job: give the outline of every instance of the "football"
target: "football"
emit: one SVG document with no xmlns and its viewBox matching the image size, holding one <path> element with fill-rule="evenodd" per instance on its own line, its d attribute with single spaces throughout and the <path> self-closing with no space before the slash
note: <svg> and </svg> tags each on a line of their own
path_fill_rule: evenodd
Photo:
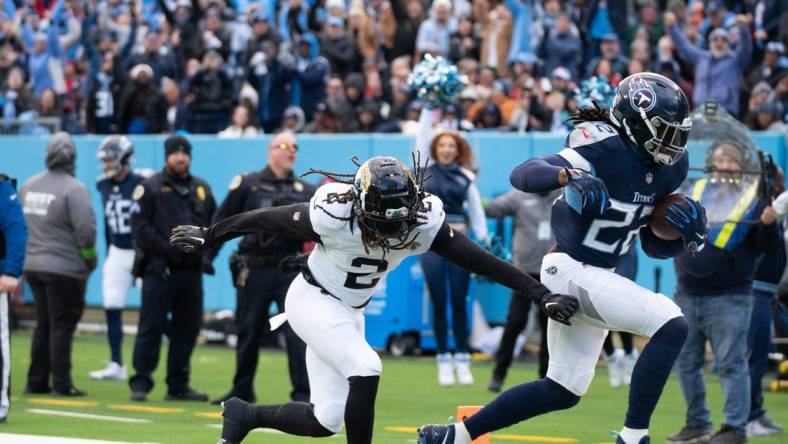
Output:
<svg viewBox="0 0 788 444">
<path fill-rule="evenodd" d="M 667 211 L 673 203 L 678 202 L 682 204 L 685 208 L 690 209 L 684 201 L 685 195 L 682 193 L 675 193 L 667 196 L 657 204 L 653 211 L 650 226 L 653 233 L 658 237 L 664 240 L 672 241 L 680 238 L 680 233 L 668 224 L 666 218 Z"/>
</svg>

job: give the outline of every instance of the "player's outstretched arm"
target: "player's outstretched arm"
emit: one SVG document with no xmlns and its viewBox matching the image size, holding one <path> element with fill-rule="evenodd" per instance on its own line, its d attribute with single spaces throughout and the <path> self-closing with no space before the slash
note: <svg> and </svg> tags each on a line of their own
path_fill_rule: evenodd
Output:
<svg viewBox="0 0 788 444">
<path fill-rule="evenodd" d="M 433 242 L 430 249 L 456 264 L 472 272 L 483 276 L 509 288 L 520 292 L 535 301 L 550 318 L 569 325 L 569 320 L 578 308 L 578 300 L 573 296 L 552 294 L 545 286 L 511 264 L 496 257 L 480 247 L 465 235 L 452 229 L 448 224 L 444 222 Z"/>
<path fill-rule="evenodd" d="M 574 167 L 567 160 L 557 154 L 552 154 L 527 160 L 515 168 L 510 175 L 510 182 L 513 187 L 521 191 L 532 193 L 542 193 L 554 190 L 563 187 L 566 183 L 566 176 L 565 169 Z"/>
<path fill-rule="evenodd" d="M 242 235 L 260 232 L 278 233 L 306 241 L 320 242 L 320 237 L 314 230 L 310 221 L 308 203 L 293 204 L 293 205 L 264 208 L 241 213 L 218 222 L 210 227 L 182 226 L 175 227 L 170 238 L 170 243 L 188 252 L 195 252 L 209 249 L 229 240 Z"/>
</svg>

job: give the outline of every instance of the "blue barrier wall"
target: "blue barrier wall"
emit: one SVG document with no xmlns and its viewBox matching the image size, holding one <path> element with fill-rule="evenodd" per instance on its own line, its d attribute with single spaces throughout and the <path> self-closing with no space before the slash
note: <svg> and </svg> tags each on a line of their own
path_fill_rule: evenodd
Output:
<svg viewBox="0 0 788 444">
<path fill-rule="evenodd" d="M 537 134 L 473 133 L 468 135 L 468 141 L 477 154 L 479 170 L 478 182 L 481 194 L 488 199 L 511 189 L 507 178 L 513 167 L 530 157 L 555 152 L 563 146 L 565 135 Z M 401 135 L 298 135 L 299 151 L 296 172 L 303 173 L 310 166 L 341 172 L 352 172 L 355 168 L 349 159 L 354 155 L 363 160 L 374 155 L 391 155 L 408 160 L 413 138 Z M 189 136 L 194 146 L 192 172 L 210 182 L 219 203 L 224 198 L 231 178 L 238 173 L 262 169 L 266 161 L 267 137 L 251 139 L 220 139 L 209 136 Z M 44 169 L 44 154 L 48 139 L 44 137 L 2 137 L 0 145 L 0 170 L 19 179 L 20 185 L 32 175 Z M 215 263 L 217 274 L 205 278 L 205 309 L 234 308 L 234 291 L 230 283 L 227 259 L 233 248 L 232 244 L 224 247 Z M 96 152 L 102 137 L 94 136 L 75 137 L 77 148 L 77 177 L 93 191 L 94 210 L 99 221 L 103 220 L 100 197 L 94 188 L 95 179 L 100 173 Z M 638 282 L 648 288 L 655 289 L 655 268 L 661 268 L 660 290 L 670 296 L 676 283 L 671 262 L 653 260 L 640 254 Z M 160 170 L 164 163 L 163 144 L 164 136 L 132 137 L 135 144 L 135 167 Z M 473 290 L 482 302 L 489 319 L 495 322 L 503 322 L 508 302 L 508 290 L 489 284 L 475 285 Z M 753 135 L 759 148 L 774 155 L 776 162 L 785 168 L 786 156 L 786 134 L 761 133 Z M 90 277 L 87 295 L 88 305 L 101 305 L 100 269 Z M 102 258 L 105 253 L 103 224 L 99 223 L 98 246 Z M 691 152 L 692 164 L 700 166 L 704 152 Z M 139 291 L 135 289 L 129 299 L 129 306 L 139 306 Z M 321 178 L 314 176 L 306 180 L 317 181 Z"/>
</svg>

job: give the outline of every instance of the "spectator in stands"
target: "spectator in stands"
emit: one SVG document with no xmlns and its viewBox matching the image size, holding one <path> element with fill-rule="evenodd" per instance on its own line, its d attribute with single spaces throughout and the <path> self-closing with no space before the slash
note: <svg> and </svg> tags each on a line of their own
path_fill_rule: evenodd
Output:
<svg viewBox="0 0 788 444">
<path fill-rule="evenodd" d="M 390 4 L 394 15 L 396 19 L 396 29 L 393 39 L 393 44 L 389 57 L 393 59 L 403 56 L 411 56 L 415 53 L 417 37 L 421 24 L 424 20 L 424 7 L 420 0 L 391 0 Z"/>
<path fill-rule="evenodd" d="M 193 133 L 215 134 L 225 128 L 228 123 L 231 109 L 235 99 L 230 78 L 222 68 L 223 63 L 221 55 L 215 50 L 207 50 L 202 59 L 202 63 L 198 71 L 189 79 L 188 84 L 186 101 L 190 106 L 190 111 L 187 123 L 187 130 Z"/>
<path fill-rule="evenodd" d="M 568 114 L 565 109 L 566 101 L 566 95 L 562 92 L 558 90 L 554 90 L 548 94 L 544 102 L 546 110 L 546 118 L 544 124 L 544 130 L 559 133 L 568 131 Z"/>
<path fill-rule="evenodd" d="M 20 198 L 29 232 L 24 269 L 25 276 L 33 292 L 37 322 L 31 346 L 31 360 L 27 380 L 26 393 L 50 393 L 65 397 L 86 396 L 85 392 L 76 388 L 71 377 L 71 356 L 73 335 L 85 306 L 85 291 L 87 279 L 97 264 L 95 247 L 96 235 L 96 222 L 89 192 L 85 186 L 74 178 L 76 154 L 74 143 L 67 133 L 59 132 L 50 139 L 46 154 L 46 171 L 31 178 L 21 187 Z"/>
<path fill-rule="evenodd" d="M 357 118 L 356 131 L 364 133 L 376 132 L 377 125 L 379 124 L 381 119 L 380 114 L 380 107 L 376 102 L 370 99 L 365 99 L 357 110 Z"/>
<path fill-rule="evenodd" d="M 103 134 L 114 134 L 119 133 L 117 107 L 119 103 L 123 89 L 123 77 L 119 76 L 115 66 L 115 56 L 109 51 L 103 54 L 103 60 L 99 69 L 92 73 L 88 80 L 86 104 L 86 128 L 88 133 Z"/>
<path fill-rule="evenodd" d="M 252 122 L 250 117 L 251 113 L 248 107 L 244 105 L 239 105 L 234 108 L 230 124 L 226 129 L 218 133 L 218 137 L 223 138 L 255 137 L 259 132 Z"/>
<path fill-rule="evenodd" d="M 57 69 L 61 67 L 63 53 L 60 43 L 58 26 L 50 26 L 45 33 L 39 30 L 35 30 L 31 25 L 33 18 L 28 16 L 23 27 L 23 39 L 28 48 L 33 48 L 29 54 L 28 69 L 33 85 L 33 96 L 38 97 L 46 88 L 53 88 L 57 84 L 62 86 L 62 71 Z M 57 0 L 52 16 L 52 23 L 59 23 L 62 19 L 65 0 Z"/>
<path fill-rule="evenodd" d="M 175 57 L 167 48 L 162 45 L 162 36 L 159 30 L 151 28 L 146 34 L 144 42 L 144 47 L 142 52 L 133 54 L 125 61 L 126 71 L 140 64 L 145 64 L 151 67 L 154 73 L 153 80 L 158 84 L 164 76 L 172 79 L 182 78 L 177 71 L 177 67 Z"/>
<path fill-rule="evenodd" d="M 521 90 L 517 101 L 517 105 L 511 118 L 508 123 L 511 130 L 521 133 L 532 131 L 538 131 L 542 129 L 543 121 L 544 111 L 539 103 L 537 97 L 532 93 L 531 84 Z"/>
<path fill-rule="evenodd" d="M 291 105 L 284 111 L 282 120 L 281 131 L 289 131 L 293 133 L 300 133 L 305 125 L 305 119 L 303 110 L 297 106 Z"/>
<path fill-rule="evenodd" d="M 452 30 L 450 20 L 452 7 L 451 0 L 436 0 L 432 3 L 431 12 L 433 16 L 422 22 L 418 29 L 418 33 L 416 41 L 416 60 L 421 60 L 424 54 L 430 53 L 435 56 L 448 56 L 450 45 L 450 35 Z"/>
<path fill-rule="evenodd" d="M 502 3 L 491 10 L 488 0 L 480 0 L 474 3 L 474 13 L 480 25 L 482 35 L 481 44 L 481 65 L 495 69 L 499 76 L 509 76 L 508 59 L 511 41 L 513 23 L 511 14 Z"/>
<path fill-rule="evenodd" d="M 730 50 L 730 39 L 729 32 L 723 28 L 717 28 L 709 34 L 709 50 L 703 50 L 689 41 L 680 28 L 673 13 L 667 12 L 664 18 L 665 25 L 682 59 L 692 65 L 695 69 L 695 78 L 693 102 L 696 106 L 703 103 L 707 100 L 715 100 L 730 113 L 735 116 L 739 115 L 740 84 L 752 52 L 752 42 L 749 29 L 750 17 L 743 15 L 736 16 L 736 20 L 739 27 L 739 44 L 735 51 Z"/>
<path fill-rule="evenodd" d="M 303 111 L 306 121 L 311 121 L 314 108 L 317 104 L 325 100 L 325 85 L 331 73 L 329 62 L 323 57 L 319 55 L 320 49 L 317 39 L 311 33 L 304 33 L 298 39 L 294 78 L 292 82 L 292 98 L 291 103 L 300 107 Z"/>
<path fill-rule="evenodd" d="M 773 87 L 774 87 L 779 79 L 788 69 L 788 63 L 782 59 L 785 53 L 785 48 L 782 42 L 773 41 L 768 43 L 766 46 L 762 62 L 750 70 L 745 82 L 745 86 L 750 89 L 760 82 L 765 81 Z"/>
<path fill-rule="evenodd" d="M 2 96 L 2 115 L 3 119 L 16 119 L 22 113 L 29 110 L 32 106 L 32 99 L 28 90 L 24 84 L 24 73 L 22 69 L 18 67 L 13 67 L 9 72 L 5 82 L 5 89 Z"/>
<path fill-rule="evenodd" d="M 247 42 L 246 47 L 246 52 L 244 60 L 247 64 L 253 57 L 258 52 L 266 54 L 271 50 L 271 45 L 274 45 L 274 54 L 277 53 L 278 46 L 282 43 L 283 39 L 282 35 L 276 28 L 271 26 L 269 19 L 266 13 L 262 11 L 257 11 L 250 17 L 250 23 L 252 31 L 252 35 Z"/>
<path fill-rule="evenodd" d="M 348 32 L 355 43 L 356 48 L 361 58 L 361 65 L 374 65 L 379 47 L 378 36 L 374 20 L 367 15 L 363 0 L 353 0 L 349 11 L 348 20 Z M 376 3 L 383 3 L 379 1 Z"/>
<path fill-rule="evenodd" d="M 162 79 L 162 92 L 166 107 L 165 113 L 166 117 L 166 123 L 163 129 L 166 134 L 185 129 L 187 117 L 189 111 L 181 95 L 180 89 L 175 81 L 166 77 Z"/>
<path fill-rule="evenodd" d="M 339 126 L 344 132 L 350 126 L 351 122 L 355 119 L 355 115 L 353 107 L 346 98 L 342 79 L 336 76 L 332 76 L 327 83 L 326 94 L 326 102 L 327 108 L 331 110 L 337 118 Z"/>
<path fill-rule="evenodd" d="M 782 120 L 783 112 L 783 105 L 775 100 L 771 100 L 758 105 L 753 116 L 747 118 L 748 127 L 755 131 L 760 131 L 785 132 L 785 125 Z"/>
<path fill-rule="evenodd" d="M 497 131 L 502 130 L 503 122 L 500 109 L 497 105 L 491 102 L 489 102 L 483 106 L 474 119 L 473 123 L 476 129 L 482 131 Z"/>
<path fill-rule="evenodd" d="M 474 30 L 474 22 L 468 17 L 464 17 L 459 19 L 457 30 L 452 33 L 450 37 L 450 48 L 448 56 L 449 60 L 456 63 L 461 59 L 466 58 L 479 59 L 480 53 L 480 41 Z"/>
<path fill-rule="evenodd" d="M 515 0 L 506 0 L 504 3 L 512 16 L 513 27 L 510 51 L 507 57 L 509 62 L 515 59 L 518 54 L 525 53 L 532 53 L 534 45 L 532 34 L 532 29 L 535 25 L 534 20 L 534 2 Z M 474 58 L 478 59 L 478 55 Z"/>
<path fill-rule="evenodd" d="M 338 120 L 331 108 L 324 103 L 319 103 L 315 108 L 313 116 L 313 121 L 305 126 L 302 131 L 305 133 L 331 133 L 342 132 Z"/>
<path fill-rule="evenodd" d="M 361 62 L 357 44 L 345 30 L 345 24 L 343 18 L 332 16 L 327 19 L 325 28 L 320 37 L 320 54 L 326 58 L 331 66 L 331 72 L 336 74 L 341 77 L 345 77 L 352 72 L 357 72 L 361 66 Z"/>
<path fill-rule="evenodd" d="M 124 87 L 117 110 L 118 116 L 118 125 L 120 132 L 128 134 L 151 134 L 160 132 L 164 117 L 164 106 L 159 89 L 153 82 L 153 71 L 151 67 L 145 64 L 136 66 L 129 72 L 129 80 Z"/>
<path fill-rule="evenodd" d="M 565 94 L 568 90 L 573 88 L 573 85 L 570 71 L 566 67 L 559 66 L 552 70 L 550 77 L 550 84 L 553 90 L 559 91 Z"/>
<path fill-rule="evenodd" d="M 560 66 L 568 69 L 571 74 L 571 78 L 576 81 L 580 81 L 580 68 L 582 45 L 579 37 L 571 33 L 570 26 L 570 17 L 566 14 L 560 14 L 557 19 L 555 28 L 549 31 L 548 35 L 543 39 L 539 54 L 540 58 L 544 61 L 546 71 L 551 72 L 556 68 Z"/>
<path fill-rule="evenodd" d="M 755 33 L 755 39 L 760 44 L 770 41 L 778 41 L 781 31 L 780 27 L 784 33 L 785 27 L 780 25 L 781 19 L 784 21 L 788 18 L 785 13 L 788 12 L 788 6 L 783 0 L 758 0 L 754 10 L 757 15 L 755 19 L 756 28 Z"/>
<path fill-rule="evenodd" d="M 199 2 L 196 0 L 175 0 L 175 11 L 170 10 L 165 0 L 156 0 L 159 9 L 164 15 L 169 25 L 179 37 L 180 44 L 179 45 L 185 59 L 195 58 L 199 56 L 201 49 L 199 23 L 201 16 Z"/>
<path fill-rule="evenodd" d="M 605 41 L 609 44 L 614 41 L 617 43 L 625 38 L 627 30 L 628 4 L 627 0 L 589 0 L 587 5 L 583 8 L 585 13 L 581 18 L 581 32 L 587 34 L 586 58 L 596 58 L 600 53 L 613 63 L 614 70 L 622 74 L 626 64 L 614 61 L 610 55 L 605 55 Z"/>
<path fill-rule="evenodd" d="M 620 46 L 618 37 L 613 33 L 609 33 L 602 36 L 599 46 L 599 51 L 600 55 L 596 58 L 592 60 L 589 66 L 595 67 L 601 59 L 607 60 L 610 64 L 613 71 L 614 75 L 621 77 L 626 71 L 628 64 L 628 59 L 621 54 Z"/>
</svg>

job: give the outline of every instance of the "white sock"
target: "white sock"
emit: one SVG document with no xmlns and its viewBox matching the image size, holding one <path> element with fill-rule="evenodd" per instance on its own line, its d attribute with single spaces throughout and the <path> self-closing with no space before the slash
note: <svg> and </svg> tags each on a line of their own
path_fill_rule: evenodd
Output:
<svg viewBox="0 0 788 444">
<path fill-rule="evenodd" d="M 622 430 L 619 434 L 625 444 L 638 444 L 641 439 L 642 438 L 648 435 L 648 429 L 631 429 L 624 426 Z"/>
<path fill-rule="evenodd" d="M 464 424 L 464 422 L 459 422 L 455 424 L 455 436 L 453 444 L 471 444 L 471 437 Z"/>
</svg>

